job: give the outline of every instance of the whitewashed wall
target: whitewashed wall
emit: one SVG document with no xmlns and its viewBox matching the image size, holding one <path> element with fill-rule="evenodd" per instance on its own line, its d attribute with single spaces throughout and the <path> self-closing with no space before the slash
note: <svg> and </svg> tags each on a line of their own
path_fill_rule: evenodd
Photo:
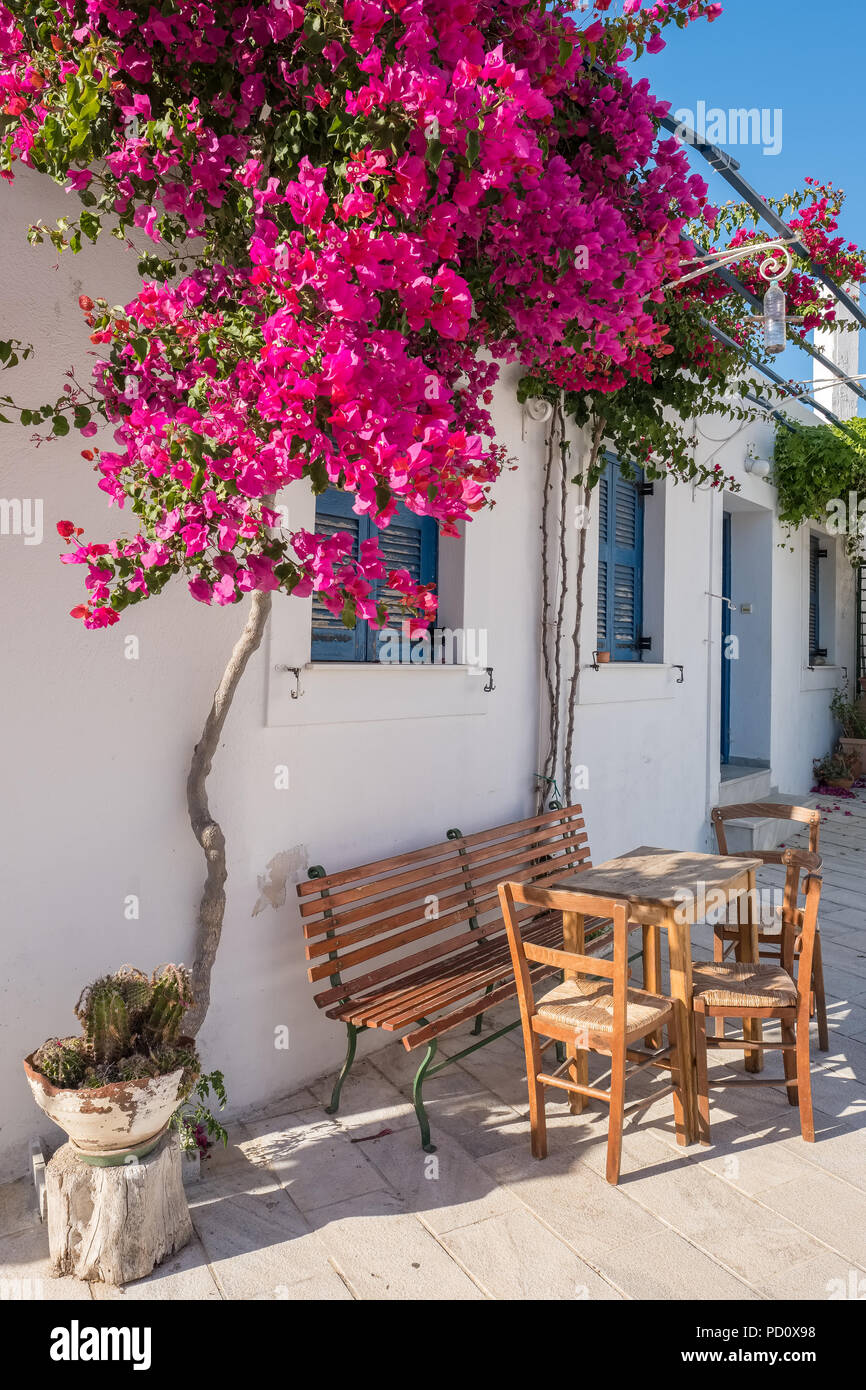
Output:
<svg viewBox="0 0 866 1390">
<path fill-rule="evenodd" d="M 794 537 L 786 534 L 775 516 L 776 492 L 771 482 L 745 472 L 747 447 L 765 459 L 772 459 L 773 427 L 760 421 L 746 425 L 714 418 L 699 429 L 699 458 L 714 457 L 740 484 L 740 492 L 728 496 L 683 484 L 664 485 L 664 614 L 649 621 L 648 632 L 662 631 L 662 651 L 655 649 L 644 662 L 591 669 L 597 546 L 597 518 L 591 524 L 588 549 L 586 632 L 575 761 L 587 767 L 589 786 L 582 794 L 595 861 L 641 844 L 704 848 L 714 847 L 707 811 L 718 802 L 720 778 L 721 602 L 722 580 L 722 524 L 724 503 L 748 523 L 735 533 L 732 598 L 736 605 L 752 603 L 753 613 L 733 615 L 732 630 L 740 645 L 738 659 L 732 663 L 732 756 L 769 760 L 772 786 L 791 794 L 807 793 L 812 784 L 812 759 L 829 750 L 837 732 L 828 708 L 834 689 L 845 682 L 845 667 L 854 685 L 856 654 L 854 574 L 834 536 L 826 539 L 835 560 L 824 562 L 827 589 L 832 572 L 834 624 L 827 667 L 808 670 L 808 532 L 823 528 L 805 525 Z M 647 552 L 645 584 L 652 585 L 661 547 Z M 817 417 L 797 405 L 788 411 L 810 426 Z M 647 516 L 662 509 L 661 498 L 647 501 Z M 684 666 L 681 685 L 674 663 Z"/>
<path fill-rule="evenodd" d="M 0 1173 L 21 1173 L 29 1134 L 57 1134 L 32 1107 L 19 1060 L 51 1034 L 78 1031 L 72 1010 L 83 983 L 128 960 L 149 969 L 166 960 L 192 959 L 192 923 L 204 865 L 185 815 L 184 786 L 189 756 L 245 609 L 204 609 L 179 584 L 133 610 L 112 630 L 88 634 L 67 612 L 82 599 L 81 570 L 60 565 L 56 520 L 71 517 L 93 538 L 111 538 L 123 515 L 108 509 L 74 437 L 32 450 L 29 430 L 4 425 L 0 434 L 0 497 L 43 499 L 45 534 L 40 546 L 11 535 L 0 537 L 0 584 L 3 597 L 2 774 L 3 931 L 0 940 Z M 502 476 L 495 511 L 473 521 L 466 546 L 465 621 L 486 629 L 496 691 L 483 695 L 484 676 L 429 669 L 305 673 L 302 699 L 288 702 L 289 678 L 273 667 L 294 663 L 309 627 L 309 602 L 277 597 L 271 638 L 251 663 L 230 715 L 211 783 L 211 803 L 228 836 L 229 874 L 225 931 L 213 983 L 213 1005 L 201 1039 L 205 1064 L 224 1069 L 233 1110 L 286 1091 L 332 1066 L 343 1053 L 344 1035 L 311 1003 L 291 880 L 316 861 L 335 869 L 439 840 L 456 823 L 469 831 L 530 813 L 536 737 L 538 568 L 536 556 L 543 426 L 527 424 L 525 443 L 512 389 L 499 397 L 500 430 L 522 467 Z M 24 175 L 3 202 L 4 332 L 39 343 L 38 359 L 5 376 L 24 403 L 45 401 L 62 390 L 64 368 L 89 359 L 76 297 L 83 292 L 125 301 L 135 289 L 135 259 L 108 238 L 76 259 L 27 246 L 23 230 L 32 219 L 66 210 L 63 192 Z M 290 1050 L 274 1049 L 274 1029 L 290 1026 Z M 128 894 L 141 900 L 138 921 L 123 916 Z M 124 659 L 124 638 L 139 637 L 139 659 Z M 289 790 L 276 790 L 275 768 L 288 767 Z M 319 723 L 326 699 L 336 699 L 332 723 Z"/>
<path fill-rule="evenodd" d="M 338 869 L 440 839 L 456 823 L 468 832 L 530 813 L 538 747 L 539 511 L 544 426 L 521 421 L 511 374 L 496 395 L 497 428 L 521 467 L 502 475 L 495 509 L 471 522 L 462 558 L 451 548 L 447 619 L 485 630 L 496 690 L 485 696 L 479 675 L 428 669 L 303 671 L 300 699 L 291 701 L 292 676 L 275 668 L 306 661 L 310 603 L 278 598 L 269 639 L 251 663 L 232 710 L 211 782 L 211 800 L 228 838 L 229 876 L 225 933 L 213 981 L 213 1004 L 201 1040 L 205 1065 L 224 1069 L 233 1111 L 279 1095 L 333 1067 L 343 1053 L 343 1035 L 312 1006 L 292 885 L 312 862 Z M 19 1060 L 51 1034 L 77 1031 L 72 1009 L 83 983 L 127 960 L 149 969 L 166 960 L 190 959 L 202 862 L 183 809 L 186 768 L 216 681 L 242 621 L 243 609 L 205 610 L 180 585 L 131 611 L 112 630 L 89 634 L 66 614 L 81 598 L 80 571 L 60 565 L 55 521 L 71 517 L 93 538 L 110 537 L 123 514 L 109 512 L 74 437 L 33 450 L 27 430 L 5 425 L 0 434 L 0 497 L 44 501 L 43 543 L 26 546 L 23 536 L 0 535 L 4 636 L 1 697 L 3 928 L 0 938 L 0 1177 L 22 1173 L 30 1134 L 58 1135 L 32 1107 Z M 717 795 L 719 604 L 704 595 L 720 588 L 721 500 L 681 487 L 663 489 L 652 554 L 665 560 L 662 663 L 582 674 L 576 755 L 590 770 L 590 787 L 582 793 L 596 860 L 640 843 L 704 844 L 707 810 Z M 136 288 L 134 257 L 108 238 L 76 259 L 28 248 L 23 230 L 34 218 L 63 214 L 64 193 L 24 173 L 3 201 L 4 332 L 39 344 L 38 358 L 3 378 L 25 404 L 56 396 L 69 363 L 84 373 L 89 358 L 76 297 L 84 292 L 123 302 Z M 835 675 L 803 673 L 803 554 L 773 550 L 773 779 L 790 791 L 808 786 L 809 758 L 829 745 L 828 689 Z M 293 521 L 302 524 L 312 505 L 303 487 L 288 496 Z M 853 628 L 849 580 L 840 578 L 838 619 Z M 769 485 L 745 479 L 743 497 L 772 505 Z M 727 471 L 746 450 L 742 434 L 721 459 Z M 594 615 L 594 541 L 591 537 L 586 593 Z M 290 1049 L 273 1047 L 278 1026 L 290 1027 Z M 138 659 L 124 656 L 128 635 L 138 637 Z M 140 902 L 137 921 L 124 914 L 131 894 Z M 685 681 L 677 686 L 673 662 L 684 664 Z"/>
</svg>

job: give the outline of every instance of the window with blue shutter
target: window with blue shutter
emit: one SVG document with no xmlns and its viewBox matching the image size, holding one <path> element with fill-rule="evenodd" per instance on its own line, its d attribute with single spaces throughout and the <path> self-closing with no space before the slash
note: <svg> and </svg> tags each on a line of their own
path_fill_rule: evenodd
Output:
<svg viewBox="0 0 866 1390">
<path fill-rule="evenodd" d="M 438 562 L 438 526 L 432 518 L 417 516 L 399 502 L 395 516 L 387 527 L 378 528 L 369 516 L 359 516 L 352 510 L 355 494 L 329 489 L 317 498 L 315 531 L 326 535 L 347 532 L 353 537 L 353 554 L 357 558 L 361 541 L 377 537 L 387 574 L 374 585 L 373 597 L 385 603 L 392 635 L 403 631 L 402 626 L 408 615 L 400 606 L 399 595 L 388 588 L 387 573 L 403 568 L 419 583 L 436 582 Z M 315 593 L 312 605 L 312 636 L 311 657 L 314 661 L 374 662 L 379 660 L 379 649 L 388 639 L 389 633 L 359 618 L 354 629 L 347 628 L 339 615 L 331 614 Z M 395 649 L 392 641 L 385 651 Z"/>
<path fill-rule="evenodd" d="M 808 638 L 809 665 L 813 664 L 816 658 L 825 658 L 828 650 L 820 645 L 821 569 L 821 560 L 827 556 L 827 550 L 822 547 L 820 538 L 816 535 L 810 535 L 809 597 Z"/>
<path fill-rule="evenodd" d="M 644 505 L 642 472 L 636 469 L 633 477 L 625 477 L 615 456 L 608 455 L 605 470 L 599 482 L 599 545 L 597 623 L 597 649 L 611 652 L 611 661 L 640 661 L 642 649 L 643 559 Z"/>
</svg>

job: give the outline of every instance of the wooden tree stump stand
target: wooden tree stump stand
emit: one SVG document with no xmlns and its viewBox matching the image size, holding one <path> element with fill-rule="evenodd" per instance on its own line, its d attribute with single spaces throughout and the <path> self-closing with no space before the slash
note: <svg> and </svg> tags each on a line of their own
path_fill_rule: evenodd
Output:
<svg viewBox="0 0 866 1390">
<path fill-rule="evenodd" d="M 53 1275 L 73 1275 L 82 1280 L 121 1285 L 146 1276 L 171 1253 L 183 1247 L 192 1237 L 192 1225 L 183 1187 L 180 1151 L 172 1135 L 166 1133 L 151 1154 L 138 1161 L 111 1167 L 98 1167 L 83 1162 L 69 1143 L 59 1148 L 46 1167 L 47 1210 L 50 1254 Z"/>
</svg>

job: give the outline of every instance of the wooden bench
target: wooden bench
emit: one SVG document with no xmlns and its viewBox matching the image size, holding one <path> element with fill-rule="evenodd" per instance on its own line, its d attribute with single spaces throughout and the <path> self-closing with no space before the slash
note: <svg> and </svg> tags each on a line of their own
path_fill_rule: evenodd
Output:
<svg viewBox="0 0 866 1390">
<path fill-rule="evenodd" d="M 518 994 L 496 887 L 506 880 L 544 884 L 591 866 L 589 845 L 579 804 L 467 836 L 454 828 L 444 842 L 329 875 L 318 865 L 298 887 L 310 982 L 326 985 L 314 995 L 316 1005 L 347 1028 L 347 1054 L 334 1086 L 328 1113 L 336 1113 L 343 1084 L 353 1064 L 358 1033 L 373 1028 L 402 1033 L 405 1049 L 427 1047 L 413 1082 L 413 1099 L 425 1152 L 434 1152 L 422 1092 L 425 1077 L 520 1026 L 519 1019 L 433 1065 L 439 1037 L 475 1016 L 473 1035 L 480 1036 L 483 1011 Z M 526 940 L 553 947 L 562 946 L 561 914 L 524 909 L 521 924 Z M 586 923 L 588 949 L 598 954 L 611 940 L 610 924 L 595 918 Z M 644 934 L 644 979 L 658 980 L 658 939 Z M 539 966 L 532 971 L 535 980 L 558 973 L 553 967 Z"/>
</svg>

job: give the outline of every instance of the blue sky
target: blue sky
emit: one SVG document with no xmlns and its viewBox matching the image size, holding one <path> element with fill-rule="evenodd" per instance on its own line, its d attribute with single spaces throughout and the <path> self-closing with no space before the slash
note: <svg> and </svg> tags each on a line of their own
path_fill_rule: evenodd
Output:
<svg viewBox="0 0 866 1390">
<path fill-rule="evenodd" d="M 764 155 L 759 144 L 727 145 L 747 181 L 763 195 L 780 195 L 802 184 L 805 174 L 835 183 L 848 194 L 839 230 L 848 239 L 866 246 L 866 181 L 862 178 L 864 89 L 858 37 L 866 11 L 864 0 L 824 0 L 823 6 L 807 0 L 723 0 L 724 14 L 710 25 L 704 19 L 681 31 L 666 29 L 667 47 L 658 55 L 646 56 L 636 65 L 657 96 L 671 102 L 673 112 L 683 107 L 697 112 L 699 100 L 708 108 L 778 108 L 782 114 L 782 147 L 777 155 Z M 734 195 L 698 155 L 692 165 L 707 180 L 712 200 L 721 202 Z M 801 352 L 787 352 L 782 359 L 781 373 L 801 379 L 810 374 L 810 360 Z"/>
</svg>

